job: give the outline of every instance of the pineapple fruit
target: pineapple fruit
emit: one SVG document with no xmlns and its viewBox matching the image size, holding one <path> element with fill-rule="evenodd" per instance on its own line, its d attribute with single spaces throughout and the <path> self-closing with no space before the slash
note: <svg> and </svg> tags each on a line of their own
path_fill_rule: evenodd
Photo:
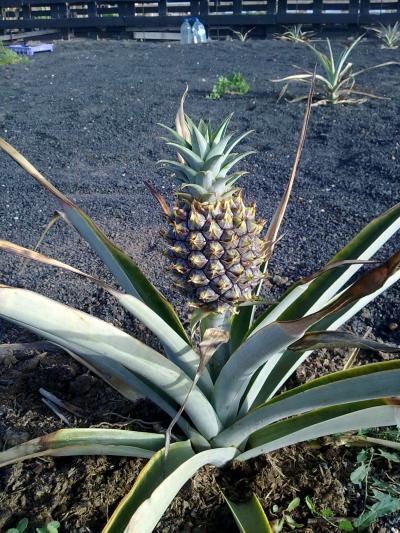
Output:
<svg viewBox="0 0 400 533">
<path fill-rule="evenodd" d="M 174 173 L 181 186 L 172 209 L 164 209 L 169 228 L 163 234 L 168 243 L 168 255 L 171 259 L 169 270 L 174 274 L 175 284 L 189 296 L 191 307 L 215 313 L 233 312 L 237 306 L 254 299 L 254 290 L 264 275 L 260 268 L 267 256 L 267 247 L 265 241 L 259 237 L 266 221 L 256 219 L 256 207 L 254 203 L 246 205 L 240 189 L 234 186 L 236 182 L 245 172 L 228 173 L 236 163 L 253 152 L 233 153 L 234 148 L 249 132 L 237 136 L 227 133 L 230 115 L 215 129 L 202 120 L 196 125 L 188 116 L 183 114 L 183 104 L 177 118 L 177 131 L 161 124 L 170 134 L 173 139 L 166 143 L 177 151 L 179 161 L 163 161 Z"/>
</svg>

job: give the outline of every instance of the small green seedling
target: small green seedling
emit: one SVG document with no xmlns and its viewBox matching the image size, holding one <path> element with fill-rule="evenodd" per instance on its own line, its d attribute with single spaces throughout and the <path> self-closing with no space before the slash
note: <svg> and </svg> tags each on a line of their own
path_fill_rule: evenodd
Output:
<svg viewBox="0 0 400 533">
<path fill-rule="evenodd" d="M 248 93 L 250 89 L 250 86 L 246 80 L 240 72 L 235 72 L 227 76 L 220 76 L 217 81 L 214 85 L 211 93 L 206 97 L 209 99 L 219 99 L 225 95 L 243 95 Z"/>
<path fill-rule="evenodd" d="M 391 476 L 388 481 L 382 477 L 377 478 L 372 475 L 371 468 L 373 463 L 383 459 L 387 461 L 390 469 L 394 463 L 400 464 L 400 455 L 397 453 L 371 447 L 360 451 L 357 456 L 357 468 L 351 473 L 350 478 L 354 485 L 364 486 L 364 508 L 360 516 L 353 522 L 358 531 L 365 531 L 379 518 L 400 511 L 400 484 L 395 482 Z M 369 501 L 375 502 L 368 505 Z"/>
<path fill-rule="evenodd" d="M 271 522 L 271 526 L 274 533 L 282 533 L 285 523 L 291 530 L 300 529 L 305 526 L 296 522 L 292 515 L 293 511 L 300 505 L 300 497 L 295 497 L 288 505 L 284 510 L 277 505 L 273 505 L 272 512 L 277 515 L 280 515 L 281 517 Z"/>
<path fill-rule="evenodd" d="M 362 40 L 363 36 L 359 36 L 349 47 L 345 47 L 340 53 L 335 53 L 329 39 L 326 39 L 326 45 L 327 53 L 308 42 L 304 42 L 313 55 L 318 67 L 318 72 L 314 73 L 308 70 L 271 81 L 287 83 L 281 91 L 278 101 L 284 96 L 290 83 L 314 84 L 314 77 L 316 82 L 315 87 L 315 92 L 316 102 L 312 105 L 342 104 L 360 104 L 365 102 L 369 98 L 376 98 L 380 99 L 385 98 L 360 90 L 355 87 L 356 78 L 361 74 L 381 67 L 392 65 L 399 65 L 400 63 L 394 61 L 390 61 L 361 69 L 357 71 L 353 71 L 353 63 L 349 61 L 350 55 Z M 307 94 L 291 100 L 293 102 L 297 102 L 308 98 Z"/>
<path fill-rule="evenodd" d="M 232 33 L 236 36 L 238 40 L 242 42 L 246 42 L 248 40 L 250 33 L 256 28 L 251 28 L 251 29 L 244 33 L 243 33 L 239 31 L 232 30 Z"/>
<path fill-rule="evenodd" d="M 315 32 L 311 31 L 302 31 L 302 24 L 287 27 L 285 32 L 281 34 L 273 34 L 274 39 L 279 40 L 293 42 L 305 42 L 310 41 L 315 36 Z"/>
<path fill-rule="evenodd" d="M 26 518 L 24 518 L 20 520 L 16 526 L 7 530 L 6 533 L 22 533 L 27 530 L 28 524 L 28 519 Z"/>
<path fill-rule="evenodd" d="M 58 533 L 58 530 L 60 526 L 60 523 L 57 521 L 54 521 L 50 522 L 44 526 L 39 528 L 36 528 L 36 532 L 39 533 Z"/>
<path fill-rule="evenodd" d="M 314 516 L 323 520 L 333 528 L 333 531 L 354 531 L 353 523 L 349 520 L 344 518 L 336 518 L 331 508 L 327 507 L 319 509 L 309 495 L 305 499 L 306 504 L 309 509 Z"/>
<path fill-rule="evenodd" d="M 36 533 L 57 533 L 60 527 L 60 523 L 57 521 L 52 521 L 41 527 L 36 528 Z M 5 533 L 22 533 L 27 530 L 29 522 L 28 518 L 23 518 L 17 523 L 16 527 L 8 529 Z"/>
</svg>

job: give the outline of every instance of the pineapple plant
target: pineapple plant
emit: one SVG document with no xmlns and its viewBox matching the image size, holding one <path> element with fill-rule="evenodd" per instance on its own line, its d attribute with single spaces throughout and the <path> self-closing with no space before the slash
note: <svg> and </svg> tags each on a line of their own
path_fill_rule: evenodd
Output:
<svg viewBox="0 0 400 533">
<path fill-rule="evenodd" d="M 110 294 L 128 312 L 141 321 L 159 339 L 163 352 L 152 348 L 112 324 L 30 290 L 9 285 L 0 280 L 0 318 L 23 327 L 57 345 L 129 399 L 137 399 L 137 391 L 158 405 L 173 420 L 168 429 L 159 433 L 105 428 L 67 428 L 0 451 L 0 466 L 40 457 L 96 454 L 149 458 L 130 491 L 115 509 L 102 533 L 151 533 L 176 494 L 197 470 L 208 463 L 221 468 L 234 460 L 242 461 L 300 442 L 373 426 L 398 425 L 400 404 L 400 360 L 363 365 L 329 374 L 281 393 L 280 388 L 315 348 L 338 346 L 360 347 L 388 352 L 400 352 L 400 348 L 337 330 L 363 307 L 400 279 L 400 251 L 384 262 L 370 259 L 400 228 L 400 204 L 395 205 L 363 228 L 324 268 L 298 282 L 254 318 L 254 307 L 241 305 L 258 294 L 268 260 L 275 242 L 297 170 L 311 106 L 310 93 L 299 145 L 286 190 L 264 237 L 260 237 L 263 223 L 255 217 L 255 205 L 245 205 L 240 191 L 233 186 L 241 173 L 228 174 L 231 167 L 248 154 L 233 154 L 234 147 L 247 133 L 235 138 L 227 134 L 228 118 L 215 130 L 202 121 L 197 126 L 183 113 L 183 100 L 177 118 L 177 131 L 170 130 L 179 161 L 167 163 L 182 183 L 172 209 L 155 191 L 167 221 L 168 254 L 179 285 L 190 295 L 191 304 L 200 316 L 200 342 L 196 346 L 172 305 L 144 275 L 131 258 L 107 238 L 93 220 L 43 176 L 24 156 L 1 138 L 0 148 L 56 199 L 62 220 L 68 222 L 93 249 L 116 278 L 120 290 L 72 266 L 10 242 L 0 239 L 0 250 L 84 277 Z M 269 522 L 255 494 L 249 501 L 238 503 L 226 499 L 240 530 L 255 533 L 271 533 Z M 355 272 L 369 262 L 377 264 L 354 281 Z M 209 281 L 200 287 L 193 283 L 193 275 Z M 220 262 L 220 272 L 206 267 Z M 194 245 L 204 239 L 204 246 L 198 250 Z M 201 291 L 213 291 L 208 298 Z M 174 421 L 178 427 L 172 435 Z"/>
<path fill-rule="evenodd" d="M 235 153 L 233 148 L 251 132 L 236 136 L 227 132 L 230 115 L 215 129 L 202 120 L 197 125 L 187 116 L 182 117 L 176 132 L 163 125 L 174 138 L 166 143 L 176 149 L 179 161 L 163 161 L 175 174 L 176 178 L 181 184 L 173 207 L 164 212 L 169 229 L 163 233 L 168 245 L 168 254 L 171 259 L 170 269 L 175 278 L 175 284 L 188 295 L 191 307 L 207 312 L 230 313 L 239 305 L 251 301 L 254 295 L 254 290 L 263 278 L 261 267 L 268 255 L 268 244 L 260 236 L 265 224 L 264 220 L 256 219 L 256 203 L 245 204 L 241 190 L 235 184 L 245 172 L 229 172 L 241 160 L 253 152 Z"/>
</svg>

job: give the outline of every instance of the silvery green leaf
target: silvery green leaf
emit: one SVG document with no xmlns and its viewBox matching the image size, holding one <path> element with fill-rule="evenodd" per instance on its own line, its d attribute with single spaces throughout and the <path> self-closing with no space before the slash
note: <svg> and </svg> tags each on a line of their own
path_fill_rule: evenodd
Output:
<svg viewBox="0 0 400 533">
<path fill-rule="evenodd" d="M 192 384 L 192 380 L 177 366 L 157 352 L 112 325 L 92 316 L 30 291 L 0 285 L 0 316 L 29 329 L 43 331 L 45 337 L 55 343 L 80 355 L 95 355 L 109 358 L 122 364 L 139 376 L 144 378 L 163 391 L 179 405 L 183 402 Z M 199 424 L 201 433 L 207 438 L 214 436 L 220 427 L 220 423 L 212 406 L 200 390 L 196 387 L 188 401 L 187 412 L 192 418 L 195 425 Z"/>
<path fill-rule="evenodd" d="M 188 441 L 171 444 L 167 457 L 162 450 L 155 454 L 144 469 L 131 490 L 117 507 L 108 523 L 104 529 L 104 533 L 120 533 L 125 530 L 131 533 L 151 533 L 154 529 L 168 506 L 181 488 L 195 473 L 198 469 L 207 464 L 212 464 L 216 466 L 223 466 L 234 458 L 238 451 L 234 448 L 212 449 L 194 454 Z"/>
<path fill-rule="evenodd" d="M 226 502 L 232 513 L 236 523 L 239 529 L 240 533 L 271 533 L 276 532 L 272 528 L 258 498 L 254 493 L 248 501 L 238 503 L 231 500 L 223 493 Z"/>
<path fill-rule="evenodd" d="M 221 432 L 222 433 L 212 440 L 215 446 L 238 446 L 243 442 L 254 432 L 266 428 L 272 423 L 285 418 L 316 409 L 359 401 L 380 398 L 387 396 L 400 397 L 400 360 L 395 360 L 352 368 L 348 370 L 332 373 L 290 390 L 254 409 Z M 340 396 L 336 393 L 340 389 Z"/>
<path fill-rule="evenodd" d="M 62 429 L 50 434 L 29 441 L 0 452 L 0 467 L 22 460 L 45 456 L 103 455 L 111 455 L 137 457 L 149 458 L 158 450 L 162 448 L 164 441 L 164 436 L 160 434 L 124 430 L 97 428 Z"/>
<path fill-rule="evenodd" d="M 250 438 L 246 446 L 246 450 L 235 459 L 244 461 L 261 454 L 270 452 L 287 446 L 333 434 L 373 427 L 393 426 L 400 423 L 399 401 L 394 398 L 384 398 L 376 400 L 369 400 L 322 408 L 281 421 L 267 426 L 261 430 L 255 432 Z"/>
<path fill-rule="evenodd" d="M 169 324 L 183 339 L 188 340 L 187 335 L 174 309 L 162 294 L 151 284 L 131 258 L 110 241 L 93 220 L 55 187 L 28 161 L 16 150 L 0 137 L 0 148 L 12 158 L 43 187 L 54 196 L 60 205 L 63 216 L 91 246 L 114 275 L 121 287 L 128 293 L 140 298 Z"/>
</svg>

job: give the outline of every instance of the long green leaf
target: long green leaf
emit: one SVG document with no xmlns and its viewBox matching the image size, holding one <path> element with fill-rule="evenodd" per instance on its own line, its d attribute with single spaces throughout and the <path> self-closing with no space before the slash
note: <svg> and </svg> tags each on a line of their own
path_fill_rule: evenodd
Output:
<svg viewBox="0 0 400 533">
<path fill-rule="evenodd" d="M 0 316 L 29 329 L 40 329 L 46 338 L 80 355 L 96 355 L 112 359 L 122 364 L 141 377 L 145 378 L 179 404 L 183 402 L 192 384 L 192 380 L 173 363 L 154 350 L 115 327 L 97 318 L 30 291 L 0 285 Z M 186 411 L 205 438 L 210 438 L 217 433 L 220 423 L 212 406 L 201 391 L 195 387 L 188 401 Z"/>
<path fill-rule="evenodd" d="M 279 323 L 275 322 L 266 326 L 250 337 L 233 353 L 221 371 L 215 383 L 214 403 L 219 417 L 224 424 L 231 422 L 235 417 L 242 397 L 255 371 L 269 359 L 279 353 L 283 353 L 290 344 L 301 338 L 310 324 L 308 318 L 297 322 L 288 323 Z"/>
<path fill-rule="evenodd" d="M 89 355 L 79 356 L 71 351 L 66 350 L 71 356 L 82 364 L 87 367 L 126 398 L 136 403 L 138 393 L 152 401 L 172 418 L 176 416 L 178 409 L 177 405 L 162 390 L 158 389 L 151 383 L 142 377 L 140 378 L 122 365 L 110 359 L 101 357 L 96 355 Z M 191 441 L 196 450 L 208 449 L 210 446 L 207 440 L 193 428 L 182 415 L 177 422 L 183 432 Z M 43 336 L 43 332 L 35 330 L 36 335 Z"/>
<path fill-rule="evenodd" d="M 252 389 L 248 394 L 246 401 L 246 411 L 252 405 L 258 406 L 272 396 L 293 373 L 296 369 L 312 352 L 308 351 L 301 353 L 289 350 L 274 362 L 274 366 L 267 367 L 266 364 L 262 370 L 263 375 L 258 383 L 254 382 Z M 346 307 L 342 310 L 327 317 L 316 323 L 311 329 L 321 330 L 322 329 L 334 330 L 340 327 L 373 300 L 394 284 L 400 280 L 400 271 L 398 271 L 388 278 L 381 288 L 353 303 Z"/>
<path fill-rule="evenodd" d="M 231 501 L 224 493 L 224 497 L 232 513 L 236 523 L 239 529 L 240 533 L 274 533 L 270 525 L 267 517 L 256 495 L 252 495 L 251 499 L 245 502 L 238 503 Z"/>
<path fill-rule="evenodd" d="M 104 529 L 103 533 L 119 533 L 124 530 L 126 517 L 134 510 L 134 512 L 125 529 L 131 533 L 151 533 L 174 497 L 185 483 L 195 474 L 198 469 L 208 464 L 220 467 L 232 460 L 238 452 L 235 448 L 210 449 L 190 456 L 190 452 L 184 443 L 179 443 L 181 447 L 177 448 L 177 444 L 172 444 L 166 460 L 167 464 L 174 446 L 177 450 L 173 460 L 177 465 L 173 468 L 166 467 L 166 472 L 163 471 L 165 458 L 163 450 L 154 455 L 145 470 L 139 477 L 133 488 L 114 514 L 110 522 L 117 519 L 119 514 L 123 512 L 124 519 L 119 522 L 118 527 Z"/>
<path fill-rule="evenodd" d="M 350 332 L 338 331 L 312 331 L 306 333 L 303 337 L 290 346 L 291 350 L 296 351 L 313 350 L 325 348 L 349 347 L 353 347 L 361 348 L 389 353 L 395 353 L 400 352 L 400 347 L 379 342 L 364 337 L 360 337 Z"/>
<path fill-rule="evenodd" d="M 368 428 L 398 425 L 400 421 L 400 400 L 395 398 L 385 398 L 378 400 L 370 400 L 323 408 L 303 414 L 269 425 L 253 434 L 247 444 L 247 450 L 235 459 L 244 461 L 261 454 L 266 453 L 294 444 L 338 433 Z"/>
<path fill-rule="evenodd" d="M 132 488 L 119 504 L 101 533 L 121 533 L 125 531 L 132 516 L 143 502 L 150 498 L 159 485 L 183 463 L 187 461 L 195 455 L 189 441 L 174 443 L 170 446 L 168 455 L 165 457 L 164 449 L 153 455 L 153 457 L 141 471 Z M 153 530 L 145 528 L 143 523 L 143 530 L 136 530 L 142 533 Z M 171 502 L 175 494 L 170 494 L 170 500 Z M 137 531 L 133 529 L 128 529 L 131 533 Z"/>
<path fill-rule="evenodd" d="M 298 284 L 290 289 L 276 306 L 270 308 L 260 316 L 253 326 L 252 335 L 265 325 L 274 320 L 291 319 L 298 315 L 314 312 L 319 309 L 327 302 L 329 295 L 334 295 L 361 265 L 354 264 L 350 266 L 346 265 L 326 271 L 312 281 L 304 285 Z M 368 260 L 400 227 L 400 202 L 371 222 L 344 248 L 329 262 L 327 266 L 334 263 L 351 260 Z M 272 359 L 259 370 L 248 391 L 242 406 L 242 413 L 247 411 L 253 404 L 258 405 L 273 394 L 310 353 L 304 354 L 302 358 L 289 352 Z M 349 306 L 346 312 L 342 310 L 337 313 L 338 320 L 334 325 L 328 326 L 334 319 L 326 318 L 313 327 L 320 329 L 335 329 L 340 326 L 360 309 L 399 279 L 396 272 L 384 284 L 382 288 L 378 289 L 368 296 Z"/>
<path fill-rule="evenodd" d="M 8 241 L 0 240 L 0 249 L 12 254 L 47 265 L 56 267 L 79 275 L 95 283 L 109 293 L 127 310 L 137 318 L 157 336 L 162 343 L 166 351 L 168 357 L 193 379 L 199 363 L 199 357 L 187 342 L 156 313 L 138 298 L 132 295 L 119 292 L 102 281 L 67 264 L 15 244 Z M 210 398 L 212 393 L 213 383 L 206 368 L 204 373 L 199 380 L 199 386 L 206 394 Z"/>
<path fill-rule="evenodd" d="M 246 415 L 213 439 L 213 446 L 238 446 L 242 443 L 253 433 L 281 419 L 315 409 L 335 405 L 379 398 L 386 396 L 400 396 L 400 360 L 367 365 L 340 372 L 333 373 L 290 390 L 252 410 Z"/>
<path fill-rule="evenodd" d="M 286 292 L 276 306 L 269 307 L 255 322 L 253 331 L 275 320 L 290 320 L 302 316 L 319 308 L 338 292 L 362 265 L 347 265 L 325 272 L 309 283 L 303 284 L 297 284 Z M 343 248 L 329 261 L 327 265 L 345 260 L 369 260 L 400 228 L 400 202 L 373 220 L 366 226 Z"/>
<path fill-rule="evenodd" d="M 164 436 L 160 434 L 112 429 L 99 429 L 95 428 L 79 429 L 63 429 L 39 438 L 34 439 L 4 451 L 0 452 L 0 466 L 5 466 L 18 461 L 45 456 L 99 455 L 114 455 L 149 458 L 164 445 Z"/>
<path fill-rule="evenodd" d="M 338 297 L 321 309 L 300 319 L 287 322 L 274 322 L 266 326 L 247 339 L 230 358 L 222 370 L 216 382 L 215 389 L 215 405 L 218 413 L 223 423 L 230 422 L 234 416 L 244 393 L 251 382 L 256 371 L 269 360 L 274 360 L 285 352 L 288 346 L 300 338 L 294 339 L 289 344 L 285 344 L 290 338 L 298 335 L 302 336 L 301 331 L 305 331 L 323 318 L 338 312 L 354 302 L 370 295 L 376 291 L 382 289 L 394 274 L 399 273 L 400 251 L 391 256 L 385 263 L 361 276 L 354 284 L 349 287 Z M 249 394 L 254 394 L 254 380 L 247 395 L 244 408 L 250 407 Z M 256 377 L 255 381 L 265 372 L 265 365 Z M 263 386 L 262 381 L 256 385 Z"/>
<path fill-rule="evenodd" d="M 288 204 L 302 154 L 306 137 L 311 111 L 314 88 L 314 78 L 311 84 L 306 106 L 302 126 L 294 159 L 289 178 L 282 196 L 273 216 L 264 239 L 269 247 L 267 258 L 261 268 L 262 271 L 266 276 L 267 272 L 269 259 L 272 255 L 278 238 L 280 229 Z M 229 348 L 231 354 L 237 349 L 243 340 L 248 334 L 255 318 L 256 307 L 241 308 L 233 318 L 231 333 L 231 338 Z M 256 296 L 260 295 L 264 280 L 262 279 L 259 283 L 255 292 Z"/>
<path fill-rule="evenodd" d="M 190 343 L 188 338 L 179 318 L 171 305 L 166 299 L 147 279 L 131 258 L 111 242 L 89 217 L 67 197 L 56 188 L 30 163 L 16 150 L 0 137 L 0 148 L 11 157 L 42 186 L 54 196 L 60 204 L 63 215 L 66 219 L 91 246 L 111 271 L 123 289 L 129 294 L 139 297 L 173 328 L 186 342 Z"/>
</svg>

